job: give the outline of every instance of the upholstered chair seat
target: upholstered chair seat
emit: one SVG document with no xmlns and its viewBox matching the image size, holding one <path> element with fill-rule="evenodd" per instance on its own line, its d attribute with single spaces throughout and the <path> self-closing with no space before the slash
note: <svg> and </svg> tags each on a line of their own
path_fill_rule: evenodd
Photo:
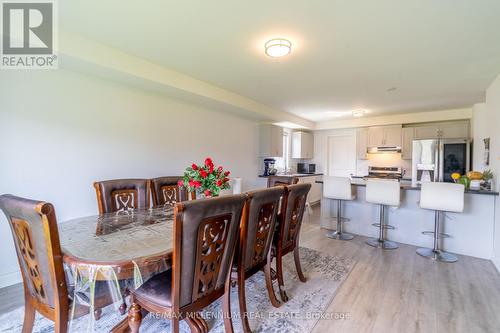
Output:
<svg viewBox="0 0 500 333">
<path fill-rule="evenodd" d="M 162 307 L 172 307 L 172 269 L 161 273 L 154 276 L 146 282 L 134 292 L 134 297 L 139 300 L 147 302 Z"/>
</svg>

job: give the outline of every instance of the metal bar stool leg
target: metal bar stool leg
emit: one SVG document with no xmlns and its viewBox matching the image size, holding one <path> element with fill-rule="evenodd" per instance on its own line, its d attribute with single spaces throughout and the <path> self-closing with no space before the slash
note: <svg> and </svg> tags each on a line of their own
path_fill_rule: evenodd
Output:
<svg viewBox="0 0 500 333">
<path fill-rule="evenodd" d="M 419 248 L 415 251 L 420 255 L 433 260 L 449 263 L 457 262 L 458 258 L 454 255 L 439 249 L 440 230 L 441 218 L 441 211 L 435 211 L 435 220 L 433 236 L 434 236 L 433 243 L 433 249 L 427 248 Z M 425 233 L 431 233 L 430 231 Z M 443 235 L 447 237 L 449 236 Z"/>
<path fill-rule="evenodd" d="M 386 240 L 384 236 L 384 230 L 390 228 L 394 228 L 389 226 L 385 223 L 385 205 L 380 205 L 380 221 L 378 225 L 379 227 L 379 237 L 377 238 L 371 238 L 366 241 L 366 245 L 367 244 L 373 247 L 385 249 L 397 249 L 398 247 L 397 243 L 390 241 Z"/>
<path fill-rule="evenodd" d="M 342 240 L 351 240 L 355 237 L 354 236 L 348 233 L 344 233 L 343 231 L 342 222 L 342 216 L 341 212 L 342 200 L 337 200 L 337 227 L 336 231 L 333 231 L 326 234 L 326 236 L 333 239 Z"/>
</svg>

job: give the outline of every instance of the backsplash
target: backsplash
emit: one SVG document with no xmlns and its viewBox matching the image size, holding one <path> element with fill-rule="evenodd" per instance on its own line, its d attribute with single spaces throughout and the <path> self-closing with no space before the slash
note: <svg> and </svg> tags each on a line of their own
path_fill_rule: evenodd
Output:
<svg viewBox="0 0 500 333">
<path fill-rule="evenodd" d="M 397 153 L 393 153 L 389 154 L 368 154 L 368 160 L 357 160 L 357 176 L 364 176 L 368 174 L 368 166 L 387 167 L 401 167 L 403 171 L 404 178 L 411 178 L 411 171 L 412 165 L 411 160 L 405 160 L 401 159 L 401 154 Z"/>
</svg>

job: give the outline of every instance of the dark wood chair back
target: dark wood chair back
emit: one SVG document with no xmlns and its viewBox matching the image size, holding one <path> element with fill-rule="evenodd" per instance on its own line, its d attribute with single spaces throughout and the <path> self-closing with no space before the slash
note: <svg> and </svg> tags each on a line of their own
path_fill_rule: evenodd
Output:
<svg viewBox="0 0 500 333">
<path fill-rule="evenodd" d="M 307 183 L 305 184 L 299 184 L 287 186 L 285 188 L 285 193 L 280 215 L 280 225 L 278 231 L 278 244 L 283 250 L 284 254 L 286 254 L 286 250 L 295 248 L 298 242 L 298 238 L 305 208 L 306 199 L 312 184 Z"/>
<path fill-rule="evenodd" d="M 170 206 L 174 206 L 178 202 L 184 201 L 188 200 L 188 194 L 185 188 L 178 187 L 178 182 L 184 178 L 181 176 L 167 176 L 165 177 L 160 177 L 151 179 L 152 204 L 154 207 L 167 205 Z"/>
<path fill-rule="evenodd" d="M 30 309 L 34 307 L 41 314 L 53 320 L 57 313 L 63 315 L 61 326 L 67 324 L 68 307 L 68 296 L 56 219 L 54 208 L 50 203 L 25 199 L 11 195 L 1 195 L 0 200 L 0 208 L 6 215 L 13 237 L 23 280 L 26 306 Z M 26 312 L 25 316 L 32 315 Z"/>
<path fill-rule="evenodd" d="M 268 188 L 276 186 L 283 186 L 297 184 L 299 180 L 299 178 L 298 177 L 280 176 L 269 176 L 268 178 L 268 182 L 267 186 Z"/>
<path fill-rule="evenodd" d="M 238 269 L 244 269 L 245 272 L 254 273 L 261 269 L 267 262 L 267 257 L 271 248 L 273 236 L 275 231 L 280 200 L 284 193 L 285 189 L 281 186 L 274 186 L 276 187 L 247 192 L 248 199 L 245 205 L 241 226 L 240 239 L 240 243 L 238 255 Z"/>
<path fill-rule="evenodd" d="M 225 283 L 228 281 L 238 237 L 239 227 L 246 195 L 241 194 L 201 200 L 186 201 L 176 204 L 174 214 L 173 288 L 173 300 L 174 308 L 198 307 L 207 305 L 224 294 Z"/>
<path fill-rule="evenodd" d="M 151 188 L 149 179 L 117 179 L 115 180 L 111 180 L 95 182 L 94 185 L 96 192 L 99 210 L 99 214 L 111 213 L 131 209 L 146 209 L 150 207 L 150 194 Z"/>
</svg>

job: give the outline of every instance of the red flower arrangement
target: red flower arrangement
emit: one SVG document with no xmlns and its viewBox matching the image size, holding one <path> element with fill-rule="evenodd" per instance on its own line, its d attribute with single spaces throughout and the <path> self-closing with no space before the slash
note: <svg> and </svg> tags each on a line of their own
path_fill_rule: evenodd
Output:
<svg viewBox="0 0 500 333">
<path fill-rule="evenodd" d="M 228 175 L 229 176 L 230 172 L 224 170 L 222 166 L 215 167 L 211 158 L 207 157 L 205 160 L 204 165 L 198 165 L 194 163 L 184 171 L 183 180 L 180 180 L 178 184 L 180 187 L 184 187 L 190 192 L 196 192 L 206 197 L 218 196 L 221 190 L 230 188 Z"/>
</svg>

